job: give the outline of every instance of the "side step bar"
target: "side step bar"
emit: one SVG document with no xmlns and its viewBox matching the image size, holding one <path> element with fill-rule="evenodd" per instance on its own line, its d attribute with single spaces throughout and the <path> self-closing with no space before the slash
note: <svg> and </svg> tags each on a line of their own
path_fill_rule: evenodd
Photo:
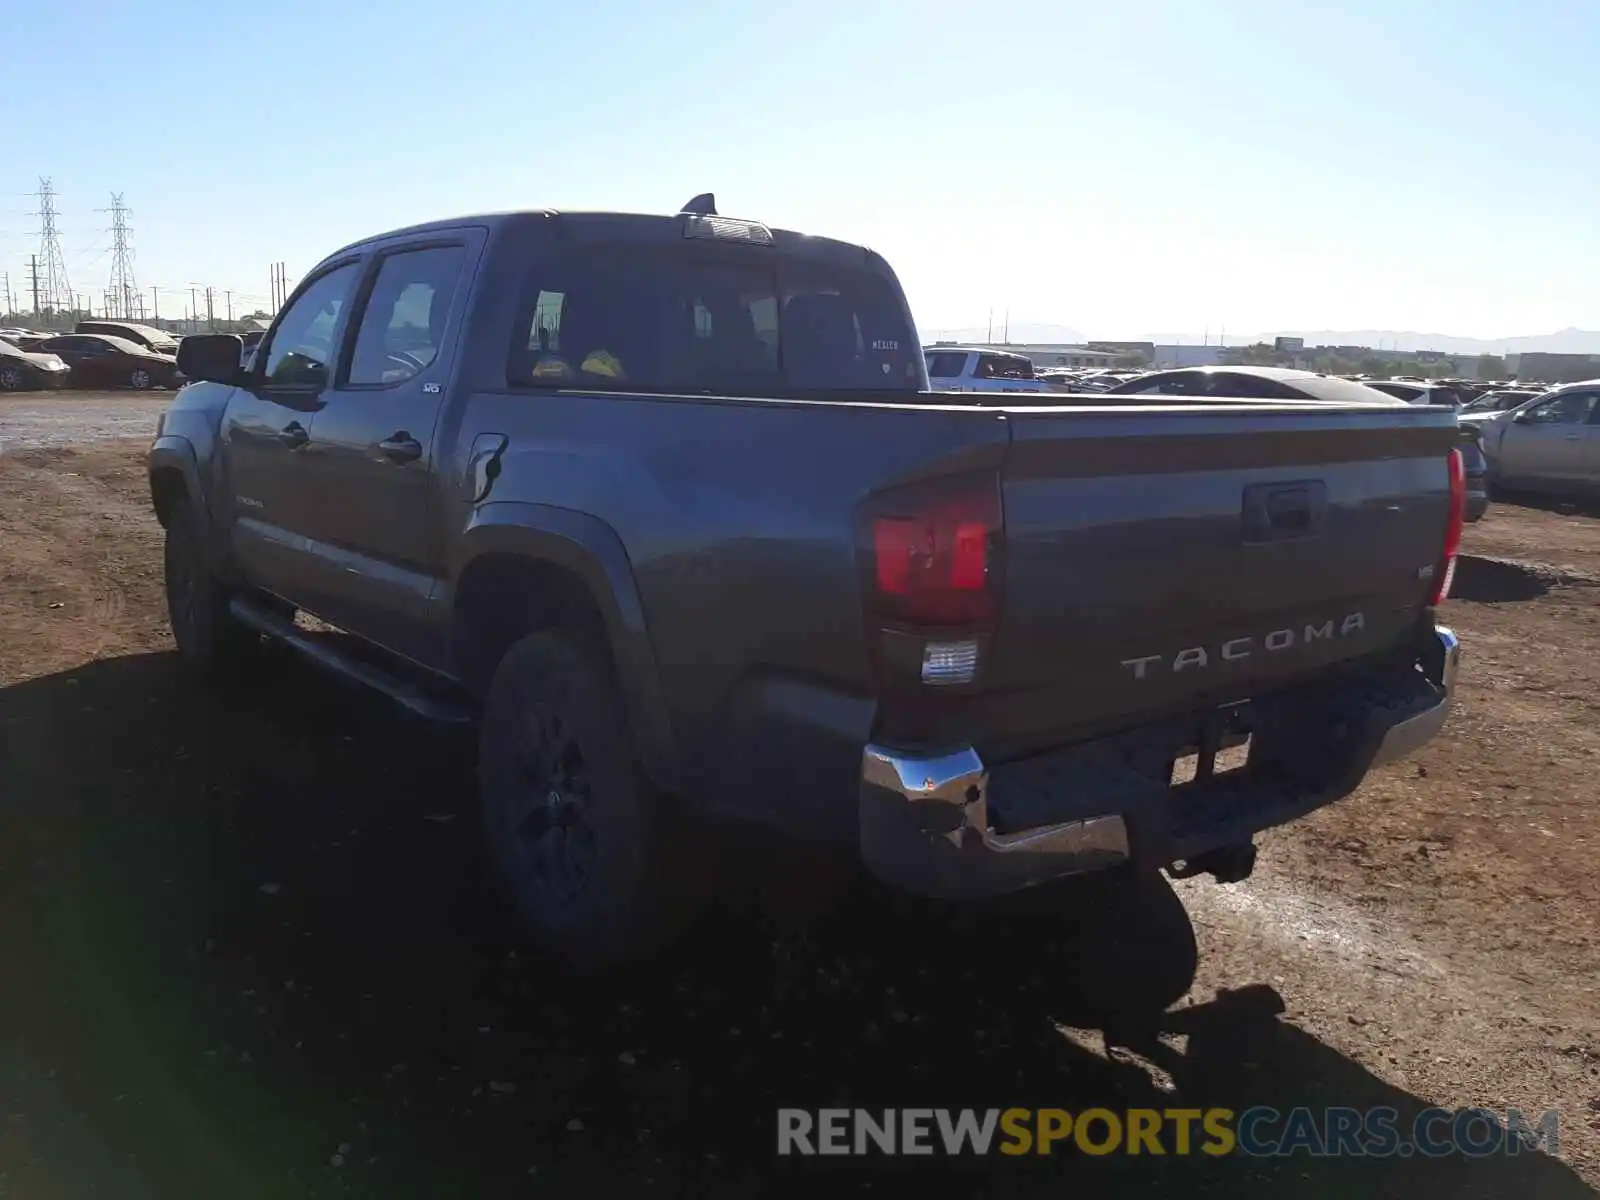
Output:
<svg viewBox="0 0 1600 1200">
<path fill-rule="evenodd" d="M 230 613 L 243 624 L 273 640 L 290 646 L 315 664 L 344 679 L 376 690 L 417 716 L 438 724 L 462 724 L 472 719 L 468 706 L 385 670 L 381 666 L 350 654 L 302 629 L 292 619 L 242 597 L 235 597 L 229 604 Z"/>
</svg>

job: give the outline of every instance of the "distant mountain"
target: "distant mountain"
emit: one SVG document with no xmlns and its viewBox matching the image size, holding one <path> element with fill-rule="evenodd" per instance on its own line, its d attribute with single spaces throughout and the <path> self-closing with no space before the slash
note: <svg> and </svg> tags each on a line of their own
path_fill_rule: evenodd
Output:
<svg viewBox="0 0 1600 1200">
<path fill-rule="evenodd" d="M 1600 355 L 1600 331 L 1570 328 L 1547 334 L 1484 339 L 1458 337 L 1447 334 L 1389 330 L 1283 330 L 1258 334 L 1227 334 L 1226 341 L 1230 347 L 1271 340 L 1277 336 L 1302 337 L 1307 345 L 1344 345 L 1403 350 L 1434 350 L 1457 356 L 1517 353 L 1563 353 Z M 945 341 L 971 343 L 1008 340 L 1012 343 L 1083 344 L 1091 339 L 1079 330 L 1059 324 L 1012 321 L 1008 333 L 1000 322 L 991 331 L 983 327 L 920 331 L 924 342 Z M 1195 345 L 1216 335 L 1191 332 L 1147 334 L 1130 340 L 1141 340 L 1163 345 Z"/>
<path fill-rule="evenodd" d="M 1260 340 L 1270 340 L 1274 336 L 1303 336 L 1307 345 L 1357 345 L 1405 350 L 1435 350 L 1454 355 L 1533 353 L 1600 354 L 1600 332 L 1569 328 L 1554 333 L 1489 339 L 1462 338 L 1444 334 L 1389 330 L 1321 331 L 1286 331 L 1261 336 Z"/>
</svg>

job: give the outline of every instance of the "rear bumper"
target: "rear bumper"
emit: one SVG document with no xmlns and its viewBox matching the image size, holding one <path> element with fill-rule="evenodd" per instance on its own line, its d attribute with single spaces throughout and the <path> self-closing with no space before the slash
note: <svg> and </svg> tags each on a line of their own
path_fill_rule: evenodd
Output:
<svg viewBox="0 0 1600 1200">
<path fill-rule="evenodd" d="M 1460 656 L 1460 643 L 1453 631 L 1439 626 L 1413 671 L 1396 686 L 1350 685 L 1310 705 L 1292 697 L 1284 700 L 1294 735 L 1326 753 L 1281 750 L 1282 766 L 1251 767 L 1237 776 L 1221 775 L 1185 790 L 1127 768 L 1127 744 L 1083 747 L 991 771 L 970 745 L 928 755 L 868 744 L 862 757 L 859 826 L 861 858 L 869 871 L 894 887 L 925 895 L 954 898 L 1006 894 L 1052 879 L 1131 863 L 1158 868 L 1246 842 L 1266 828 L 1285 823 L 1350 794 L 1371 768 L 1409 756 L 1438 734 L 1452 705 Z M 1051 811 L 1058 818 L 1001 833 L 993 819 L 997 800 L 1003 810 L 1023 794 L 1030 812 Z M 1317 759 L 1315 771 L 1289 760 Z"/>
</svg>

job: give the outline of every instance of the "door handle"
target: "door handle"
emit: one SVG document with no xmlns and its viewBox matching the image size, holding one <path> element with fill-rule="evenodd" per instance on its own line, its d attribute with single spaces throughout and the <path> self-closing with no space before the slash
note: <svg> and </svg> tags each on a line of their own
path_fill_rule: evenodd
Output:
<svg viewBox="0 0 1600 1200">
<path fill-rule="evenodd" d="M 422 445 L 405 431 L 399 431 L 378 444 L 379 451 L 389 459 L 398 463 L 405 463 L 417 460 L 422 454 Z"/>
<path fill-rule="evenodd" d="M 304 446 L 309 440 L 309 435 L 306 430 L 298 421 L 294 421 L 278 432 L 277 436 L 279 441 L 291 449 L 297 449 Z"/>
</svg>

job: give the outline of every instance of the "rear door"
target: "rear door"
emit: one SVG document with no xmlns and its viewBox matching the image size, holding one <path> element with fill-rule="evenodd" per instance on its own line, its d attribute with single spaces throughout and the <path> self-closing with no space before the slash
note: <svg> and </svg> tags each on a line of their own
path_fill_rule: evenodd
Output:
<svg viewBox="0 0 1600 1200">
<path fill-rule="evenodd" d="M 1055 722 L 1058 727 L 1194 705 L 1204 696 L 1223 702 L 1384 648 L 1412 631 L 1441 556 L 1449 513 L 1448 454 L 1460 438 L 1453 413 L 1424 409 L 1220 404 L 1161 412 L 1013 410 L 1003 489 L 1006 536 L 1002 618 L 992 683 L 1013 696 L 1014 723 Z"/>
<path fill-rule="evenodd" d="M 370 265 L 352 318 L 352 345 L 332 387 L 324 393 L 310 441 L 301 460 L 308 505 L 304 522 L 309 589 L 306 604 L 322 617 L 415 660 L 430 664 L 441 661 L 429 604 L 442 576 L 444 548 L 438 514 L 431 510 L 436 453 L 436 426 L 454 363 L 453 346 L 469 277 L 483 243 L 483 230 L 469 227 L 449 235 L 382 248 Z"/>
<path fill-rule="evenodd" d="M 1589 420 L 1583 431 L 1584 439 L 1581 450 L 1578 482 L 1585 491 L 1600 492 L 1600 399 L 1597 399 L 1590 412 Z"/>
</svg>

